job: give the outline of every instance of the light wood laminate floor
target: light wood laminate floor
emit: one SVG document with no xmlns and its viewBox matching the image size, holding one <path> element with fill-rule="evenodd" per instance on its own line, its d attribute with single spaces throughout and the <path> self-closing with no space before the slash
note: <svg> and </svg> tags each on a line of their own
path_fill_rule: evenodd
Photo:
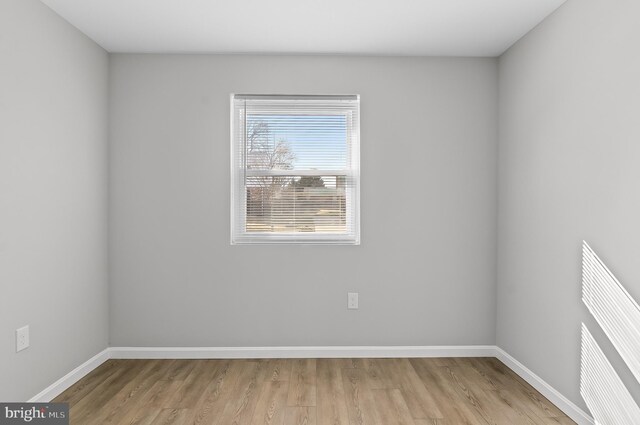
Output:
<svg viewBox="0 0 640 425">
<path fill-rule="evenodd" d="M 227 360 L 109 360 L 55 399 L 70 404 L 71 424 L 101 424 L 146 425 L 167 424 L 256 425 L 444 425 L 475 424 L 526 425 L 573 424 L 562 412 L 498 360 L 490 358 L 425 359 L 303 359 Z"/>
</svg>

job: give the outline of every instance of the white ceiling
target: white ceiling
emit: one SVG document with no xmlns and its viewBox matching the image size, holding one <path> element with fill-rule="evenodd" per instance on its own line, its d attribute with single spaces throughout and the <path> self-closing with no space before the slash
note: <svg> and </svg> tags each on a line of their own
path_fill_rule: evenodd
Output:
<svg viewBox="0 0 640 425">
<path fill-rule="evenodd" d="M 41 0 L 47 5 L 110 52 L 192 52 L 223 53 L 277 53 L 460 56 L 498 56 L 562 4 L 566 0 Z"/>
</svg>

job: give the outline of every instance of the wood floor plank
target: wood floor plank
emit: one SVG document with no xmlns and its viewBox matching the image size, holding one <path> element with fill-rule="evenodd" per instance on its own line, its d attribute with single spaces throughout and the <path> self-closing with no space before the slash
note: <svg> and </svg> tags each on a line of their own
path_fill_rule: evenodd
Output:
<svg viewBox="0 0 640 425">
<path fill-rule="evenodd" d="M 284 425 L 316 425 L 316 416 L 317 407 L 287 407 L 286 410 Z"/>
<path fill-rule="evenodd" d="M 176 360 L 172 360 L 172 365 L 170 373 L 164 378 L 168 380 L 184 381 L 189 374 L 196 365 L 197 364 L 195 360 L 181 359 Z"/>
<path fill-rule="evenodd" d="M 523 394 L 527 397 L 530 402 L 529 404 L 533 409 L 535 405 L 535 408 L 541 413 L 537 416 L 546 417 L 559 417 L 564 415 L 560 410 L 547 399 L 543 396 L 536 390 L 529 386 L 523 390 L 521 390 Z"/>
<path fill-rule="evenodd" d="M 483 404 L 483 408 L 487 413 L 495 412 L 493 416 L 505 418 L 501 421 L 513 424 L 534 425 L 535 421 L 529 412 L 518 408 L 518 405 L 511 403 L 499 396 L 499 391 L 496 385 L 492 388 L 488 381 L 479 374 L 474 369 L 466 365 L 455 368 L 460 378 L 478 397 Z"/>
<path fill-rule="evenodd" d="M 215 373 L 208 383 L 195 407 L 191 411 L 187 423 L 193 425 L 214 424 L 222 414 L 225 407 L 229 400 L 228 396 L 235 385 L 240 373 L 240 368 L 232 366 L 237 363 L 226 360 L 218 363 Z"/>
<path fill-rule="evenodd" d="M 427 418 L 436 424 L 435 419 L 446 419 L 456 424 L 473 425 L 486 425 L 486 422 L 478 419 L 472 409 L 467 404 L 465 400 L 461 398 L 450 383 L 449 379 L 442 372 L 442 368 L 430 359 L 411 359 L 411 363 L 425 385 L 430 388 L 438 406 L 442 414 L 442 418 Z"/>
<path fill-rule="evenodd" d="M 476 389 L 463 379 L 457 366 L 445 366 L 440 368 L 442 372 L 449 380 L 450 384 L 458 394 L 462 400 L 466 401 L 480 421 L 481 420 L 490 425 L 510 425 L 509 421 L 499 409 L 491 409 L 482 390 Z"/>
<path fill-rule="evenodd" d="M 84 397 L 77 403 L 70 407 L 70 417 L 73 418 L 74 423 L 81 424 L 85 424 L 90 422 L 92 418 L 103 413 L 102 409 L 97 412 L 98 408 L 102 408 L 113 397 L 128 383 L 136 377 L 144 368 L 148 363 L 142 360 L 130 360 L 123 363 L 123 368 L 121 373 L 113 374 L 91 391 L 90 395 Z"/>
<path fill-rule="evenodd" d="M 576 423 L 568 417 L 564 416 L 565 417 L 549 418 L 541 418 L 542 422 L 538 422 L 543 425 L 576 425 Z"/>
<path fill-rule="evenodd" d="M 150 425 L 156 418 L 160 413 L 162 409 L 154 407 L 148 407 L 146 406 L 135 410 L 131 415 L 121 419 L 118 425 Z"/>
<path fill-rule="evenodd" d="M 417 425 L 456 425 L 455 423 L 450 421 L 446 419 L 414 419 L 413 422 Z"/>
<path fill-rule="evenodd" d="M 139 400 L 143 399 L 147 393 L 153 386 L 166 372 L 163 363 L 159 360 L 153 360 L 146 363 L 144 367 L 138 375 L 129 380 L 123 388 L 101 407 L 99 414 L 93 415 L 86 425 L 97 424 L 116 424 L 131 411 L 136 409 Z"/>
<path fill-rule="evenodd" d="M 459 369 L 470 379 L 471 379 L 484 390 L 499 390 L 501 386 L 498 381 L 494 379 L 486 372 L 482 366 L 482 359 L 471 358 L 464 362 L 460 362 Z"/>
<path fill-rule="evenodd" d="M 511 405 L 516 410 L 525 414 L 532 419 L 533 422 L 537 424 L 556 424 L 574 423 L 572 422 L 564 422 L 564 420 L 568 418 L 563 414 L 559 417 L 548 416 L 551 412 L 543 407 L 542 408 L 538 402 L 533 402 L 529 396 L 524 396 L 516 391 L 509 389 L 496 391 L 494 394 L 504 403 Z"/>
<path fill-rule="evenodd" d="M 385 425 L 415 425 L 415 424 L 405 400 L 404 399 L 402 393 L 399 389 L 373 389 L 374 399 L 381 422 Z"/>
<path fill-rule="evenodd" d="M 291 377 L 289 383 L 288 406 L 316 406 L 316 359 L 296 359 L 292 361 Z"/>
<path fill-rule="evenodd" d="M 72 404 L 76 404 L 81 399 L 92 391 L 95 387 L 99 385 L 113 373 L 120 373 L 122 370 L 122 361 L 116 360 L 108 360 L 88 374 L 79 382 L 72 386 L 56 397 L 54 398 L 53 402 L 64 402 Z"/>
<path fill-rule="evenodd" d="M 263 365 L 262 371 L 260 376 L 260 380 L 265 381 L 289 381 L 290 379 L 293 362 L 289 359 L 267 359 L 262 361 Z"/>
<path fill-rule="evenodd" d="M 107 371 L 110 373 L 101 373 L 96 376 L 89 376 L 84 378 L 53 400 L 59 402 L 65 402 L 70 404 L 70 407 L 78 408 L 83 403 L 91 403 L 92 400 L 83 402 L 82 399 L 89 394 L 93 395 L 97 394 L 96 390 L 110 386 L 112 382 L 116 382 L 123 375 L 135 364 L 127 361 L 119 361 L 114 369 Z"/>
<path fill-rule="evenodd" d="M 127 403 L 132 407 L 129 409 L 125 409 L 119 414 L 120 418 L 116 422 L 120 424 L 129 424 L 138 414 L 137 410 L 145 410 L 151 412 L 155 411 L 159 412 L 160 408 L 164 407 L 170 396 L 182 385 L 182 381 L 170 381 L 166 379 L 174 374 L 174 360 L 157 360 L 152 362 L 155 364 L 146 378 L 146 382 L 141 383 L 149 390 L 144 391 L 139 387 L 129 395 L 131 399 Z"/>
<path fill-rule="evenodd" d="M 435 358 L 429 359 L 435 364 L 433 365 L 443 367 L 446 366 L 457 366 L 460 364 L 457 358 L 439 357 L 441 358 Z"/>
<path fill-rule="evenodd" d="M 248 425 L 252 419 L 253 415 L 260 393 L 262 382 L 258 382 L 261 368 L 257 361 L 240 360 L 235 368 L 239 368 L 239 375 L 233 390 L 228 394 L 228 401 L 219 419 L 214 423 L 222 425 Z"/>
<path fill-rule="evenodd" d="M 220 361 L 216 360 L 194 360 L 195 364 L 190 373 L 185 378 L 182 385 L 179 388 L 165 403 L 164 407 L 179 409 L 193 409 L 200 399 L 205 389 L 209 384 L 216 372 Z"/>
<path fill-rule="evenodd" d="M 317 401 L 316 418 L 318 425 L 349 425 L 347 408 L 346 403 L 341 366 L 342 362 L 337 359 L 319 359 L 316 366 L 317 380 Z"/>
<path fill-rule="evenodd" d="M 437 418 L 433 418 L 435 419 L 414 419 L 415 425 L 457 425 L 457 423 L 449 420 L 447 419 Z"/>
<path fill-rule="evenodd" d="M 361 368 L 366 371 L 368 380 L 369 387 L 372 389 L 393 389 L 392 381 L 387 374 L 388 369 L 387 364 L 392 362 L 394 359 L 359 359 L 362 363 Z"/>
<path fill-rule="evenodd" d="M 408 359 L 391 359 L 386 373 L 393 382 L 392 387 L 400 389 L 412 415 L 413 418 L 443 418 L 443 415 L 434 399 L 433 395 L 429 392 Z"/>
<path fill-rule="evenodd" d="M 506 417 L 509 423 L 517 425 L 535 425 L 540 422 L 531 412 L 519 408 L 519 406 L 510 402 L 499 395 L 498 391 L 490 390 L 484 390 L 484 395 L 486 396 L 487 402 L 485 409 L 493 410 L 501 412 L 504 417 Z"/>
<path fill-rule="evenodd" d="M 340 368 L 340 369 L 344 369 L 349 368 L 349 369 L 358 368 L 362 368 L 363 366 L 363 359 L 357 358 L 339 358 L 335 359 L 332 359 L 336 361 L 336 366 Z"/>
<path fill-rule="evenodd" d="M 509 390 L 518 395 L 528 400 L 527 406 L 531 409 L 533 409 L 537 416 L 542 417 L 561 417 L 566 416 L 559 409 L 543 396 L 529 384 L 511 370 L 505 365 L 497 359 L 493 358 L 486 358 L 483 363 L 487 371 L 495 378 L 501 382 L 504 390 Z"/>
<path fill-rule="evenodd" d="M 289 383 L 286 381 L 267 381 L 262 384 L 263 386 L 260 396 L 256 405 L 251 425 L 283 425 L 285 416 L 285 410 L 287 406 L 287 399 Z"/>
<path fill-rule="evenodd" d="M 168 406 L 168 402 L 176 392 L 180 389 L 183 384 L 183 380 L 172 380 L 164 379 L 157 382 L 150 390 L 150 395 L 145 404 L 145 406 L 167 408 Z"/>
<path fill-rule="evenodd" d="M 167 409 L 162 409 L 158 415 L 151 423 L 151 425 L 181 425 L 185 423 L 188 415 L 188 409 L 174 409 L 171 408 Z"/>
<path fill-rule="evenodd" d="M 467 387 L 477 395 L 479 400 L 484 404 L 483 408 L 489 416 L 495 416 L 502 419 L 498 421 L 518 425 L 535 425 L 535 417 L 527 410 L 520 409 L 518 404 L 512 403 L 508 400 L 500 397 L 499 392 L 500 386 L 477 368 L 472 366 L 472 362 L 461 362 L 461 365 L 454 368 L 458 373 L 460 380 L 464 382 Z"/>
<path fill-rule="evenodd" d="M 372 391 L 367 384 L 367 373 L 362 369 L 342 369 L 343 377 L 343 385 L 345 388 L 345 394 L 347 409 L 349 416 L 349 423 L 352 425 L 384 425 L 379 417 Z"/>
</svg>

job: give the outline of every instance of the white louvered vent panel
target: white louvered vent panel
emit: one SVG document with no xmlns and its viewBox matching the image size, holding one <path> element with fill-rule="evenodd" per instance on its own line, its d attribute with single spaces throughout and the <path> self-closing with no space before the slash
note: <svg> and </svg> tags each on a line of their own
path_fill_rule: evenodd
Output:
<svg viewBox="0 0 640 425">
<path fill-rule="evenodd" d="M 582 324 L 582 348 L 580 390 L 581 394 L 598 425 L 623 425 L 640 424 L 640 409 L 606 357 L 584 324 Z"/>
<path fill-rule="evenodd" d="M 583 302 L 607 335 L 636 378 L 640 383 L 640 307 L 594 252 L 587 243 L 583 241 Z"/>
</svg>

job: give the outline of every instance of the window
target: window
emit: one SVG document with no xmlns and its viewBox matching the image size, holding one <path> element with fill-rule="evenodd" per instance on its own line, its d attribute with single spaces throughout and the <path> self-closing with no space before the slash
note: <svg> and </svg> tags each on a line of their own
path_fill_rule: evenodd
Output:
<svg viewBox="0 0 640 425">
<path fill-rule="evenodd" d="M 252 243 L 298 243 L 359 244 L 359 96 L 298 96 L 232 95 L 232 134 L 231 163 L 232 183 L 231 244 Z"/>
</svg>

